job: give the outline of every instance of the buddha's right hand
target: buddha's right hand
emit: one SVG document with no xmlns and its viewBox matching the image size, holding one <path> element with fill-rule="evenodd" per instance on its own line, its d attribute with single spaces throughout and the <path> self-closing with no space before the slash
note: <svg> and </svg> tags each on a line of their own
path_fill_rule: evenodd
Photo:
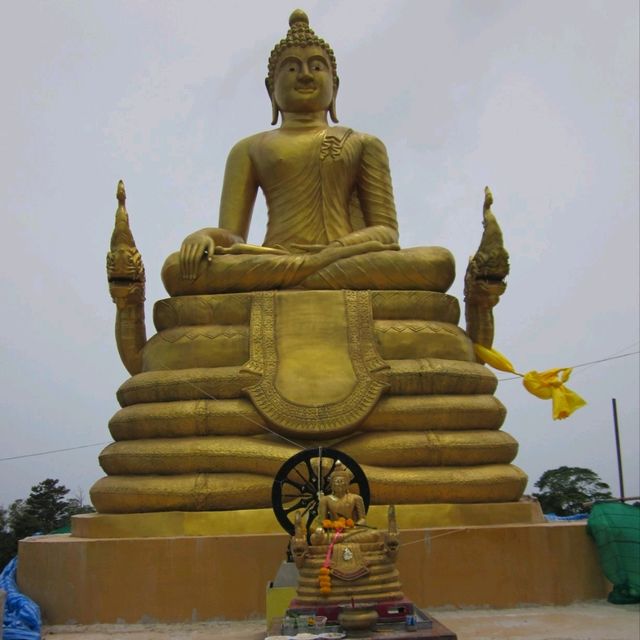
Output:
<svg viewBox="0 0 640 640">
<path fill-rule="evenodd" d="M 180 266 L 182 278 L 189 280 L 195 280 L 198 274 L 198 268 L 203 256 L 207 255 L 207 260 L 211 262 L 215 247 L 215 243 L 211 237 L 201 232 L 195 232 L 186 237 L 181 246 L 180 253 Z"/>
</svg>

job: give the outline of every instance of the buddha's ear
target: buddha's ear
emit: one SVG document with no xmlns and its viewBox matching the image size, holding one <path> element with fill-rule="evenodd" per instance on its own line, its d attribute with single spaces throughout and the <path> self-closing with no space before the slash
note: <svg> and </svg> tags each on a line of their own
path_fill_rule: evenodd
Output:
<svg viewBox="0 0 640 640">
<path fill-rule="evenodd" d="M 269 86 L 269 78 L 265 78 L 265 86 L 267 90 L 271 104 L 272 112 L 272 119 L 271 124 L 276 125 L 278 121 L 279 113 L 279 109 L 275 100 L 275 98 Z"/>
<path fill-rule="evenodd" d="M 339 122 L 336 112 L 336 99 L 339 87 L 339 79 L 337 76 L 334 86 L 333 94 L 331 102 L 329 106 L 329 114 L 332 122 L 337 123 Z"/>
</svg>

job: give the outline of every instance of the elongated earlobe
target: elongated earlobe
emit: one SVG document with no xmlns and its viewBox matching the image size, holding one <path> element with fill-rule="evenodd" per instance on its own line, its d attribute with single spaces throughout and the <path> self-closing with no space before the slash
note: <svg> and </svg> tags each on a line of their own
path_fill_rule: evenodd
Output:
<svg viewBox="0 0 640 640">
<path fill-rule="evenodd" d="M 334 87 L 333 96 L 331 102 L 329 106 L 329 114 L 331 119 L 333 123 L 338 123 L 339 121 L 337 117 L 336 108 L 336 99 L 339 86 L 339 78 L 336 78 L 335 86 Z"/>
<path fill-rule="evenodd" d="M 265 80 L 265 86 L 267 90 L 271 104 L 272 116 L 271 124 L 276 125 L 278 121 L 279 113 L 279 109 L 276 102 L 270 87 L 268 76 Z"/>
<path fill-rule="evenodd" d="M 331 119 L 333 123 L 338 123 L 339 121 L 336 114 L 336 110 L 335 97 L 334 97 L 331 102 L 329 108 L 329 114 Z"/>
</svg>

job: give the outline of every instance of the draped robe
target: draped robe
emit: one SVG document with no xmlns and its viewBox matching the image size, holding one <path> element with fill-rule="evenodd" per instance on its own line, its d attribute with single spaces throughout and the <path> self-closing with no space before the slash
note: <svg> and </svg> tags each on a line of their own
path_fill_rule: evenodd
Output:
<svg viewBox="0 0 640 640">
<path fill-rule="evenodd" d="M 178 253 L 169 257 L 163 269 L 163 280 L 169 293 L 175 295 L 263 290 L 299 287 L 309 289 L 419 289 L 445 292 L 455 276 L 453 256 L 441 247 L 418 248 L 398 251 L 386 249 L 384 245 L 393 245 L 397 238 L 397 224 L 391 179 L 385 146 L 377 138 L 342 127 L 333 127 L 300 135 L 277 130 L 260 133 L 237 144 L 249 155 L 251 170 L 265 195 L 268 211 L 268 224 L 263 246 L 289 251 L 285 254 L 244 253 L 214 256 L 210 263 L 203 259 L 196 280 L 190 281 L 180 279 Z M 300 249 L 295 245 L 330 245 L 312 254 Z M 283 146 L 283 136 L 290 137 Z"/>
</svg>

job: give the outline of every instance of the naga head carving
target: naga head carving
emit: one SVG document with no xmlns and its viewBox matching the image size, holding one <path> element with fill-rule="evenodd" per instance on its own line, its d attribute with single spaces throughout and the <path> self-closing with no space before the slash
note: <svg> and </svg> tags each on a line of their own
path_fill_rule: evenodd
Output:
<svg viewBox="0 0 640 640">
<path fill-rule="evenodd" d="M 106 259 L 107 277 L 112 298 L 118 305 L 144 301 L 145 281 L 145 272 L 142 257 L 136 246 L 130 229 L 128 215 L 125 204 L 126 194 L 123 181 L 118 182 L 117 194 L 118 206 L 115 216 L 115 224 L 108 253 Z"/>
</svg>

